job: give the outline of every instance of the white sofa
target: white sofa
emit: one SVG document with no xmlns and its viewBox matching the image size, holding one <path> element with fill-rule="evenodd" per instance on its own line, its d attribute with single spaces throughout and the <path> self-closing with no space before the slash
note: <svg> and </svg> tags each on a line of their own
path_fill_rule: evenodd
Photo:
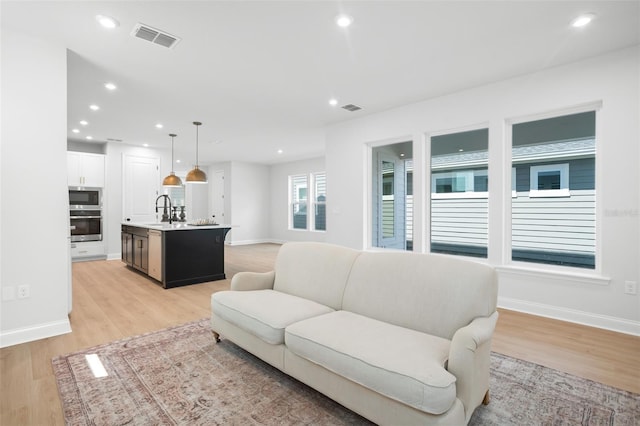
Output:
<svg viewBox="0 0 640 426">
<path fill-rule="evenodd" d="M 212 310 L 211 325 L 217 341 L 221 335 L 279 369 L 323 393 L 348 408 L 378 424 L 401 425 L 433 424 L 460 425 L 468 423 L 474 409 L 483 402 L 488 403 L 490 344 L 497 319 L 497 279 L 492 267 L 471 260 L 450 256 L 396 252 L 364 252 L 325 243 L 287 243 L 280 248 L 273 271 L 266 273 L 241 272 L 232 277 L 231 290 L 214 293 L 211 299 Z"/>
</svg>

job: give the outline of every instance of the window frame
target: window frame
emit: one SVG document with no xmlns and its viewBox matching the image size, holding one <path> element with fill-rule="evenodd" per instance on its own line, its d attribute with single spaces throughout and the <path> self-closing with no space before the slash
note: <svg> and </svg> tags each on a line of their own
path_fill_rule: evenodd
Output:
<svg viewBox="0 0 640 426">
<path fill-rule="evenodd" d="M 321 172 L 303 173 L 288 175 L 288 231 L 294 231 L 321 232 L 326 232 L 326 172 Z M 294 200 L 293 189 L 294 180 L 303 178 L 305 181 L 306 197 L 304 201 Z M 294 207 L 296 205 L 301 206 L 305 206 L 306 226 L 303 228 L 295 228 Z M 324 176 L 325 182 L 325 189 L 324 191 L 325 201 L 320 201 L 316 200 L 317 184 L 318 176 Z M 320 206 L 325 206 L 325 229 L 316 229 L 316 214 Z"/>
</svg>

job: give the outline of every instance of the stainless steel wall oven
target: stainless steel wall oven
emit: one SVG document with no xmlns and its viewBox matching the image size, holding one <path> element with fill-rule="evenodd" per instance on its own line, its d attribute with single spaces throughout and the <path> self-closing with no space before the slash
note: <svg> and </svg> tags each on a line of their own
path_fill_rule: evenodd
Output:
<svg viewBox="0 0 640 426">
<path fill-rule="evenodd" d="M 70 221 L 71 229 L 71 242 L 94 241 L 101 241 L 103 237 L 102 226 L 103 228 L 102 207 L 102 192 L 100 188 L 83 188 L 69 187 L 69 194 Z"/>
<path fill-rule="evenodd" d="M 102 241 L 102 219 L 101 210 L 70 210 L 71 240 L 72 242 L 93 241 Z"/>
</svg>

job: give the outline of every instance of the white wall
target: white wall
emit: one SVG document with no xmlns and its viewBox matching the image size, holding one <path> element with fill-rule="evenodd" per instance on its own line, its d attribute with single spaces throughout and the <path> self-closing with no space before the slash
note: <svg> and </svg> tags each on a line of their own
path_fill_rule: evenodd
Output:
<svg viewBox="0 0 640 426">
<path fill-rule="evenodd" d="M 226 239 L 227 244 L 248 244 L 269 241 L 269 236 L 268 232 L 269 226 L 270 197 L 269 190 L 269 166 L 240 162 L 230 162 L 230 176 L 225 175 L 225 180 L 229 180 L 230 192 L 224 192 L 230 196 L 230 214 L 227 222 L 233 226 Z"/>
<path fill-rule="evenodd" d="M 324 157 L 274 165 L 270 167 L 270 186 L 269 190 L 271 202 L 269 236 L 272 241 L 280 242 L 293 241 L 318 241 L 323 242 L 325 239 L 325 232 L 294 230 L 289 230 L 288 217 L 288 179 L 289 175 L 306 174 L 325 171 L 325 162 Z M 331 194 L 327 193 L 329 210 L 331 207 Z"/>
<path fill-rule="evenodd" d="M 33 39 L 3 28 L 1 38 L 1 95 L 0 196 L 0 285 L 3 297 L 1 305 L 0 347 L 70 332 L 70 324 L 67 316 L 70 272 L 69 265 L 69 224 L 66 158 L 66 48 L 41 40 Z M 30 286 L 30 298 L 5 300 L 11 296 L 21 284 Z"/>
<path fill-rule="evenodd" d="M 640 296 L 624 294 L 624 280 L 640 282 L 639 262 L 640 256 L 639 175 L 639 51 L 637 46 L 603 56 L 410 105 L 328 127 L 326 147 L 327 189 L 331 201 L 328 208 L 327 241 L 357 248 L 367 247 L 368 213 L 367 144 L 386 140 L 393 141 L 409 136 L 414 142 L 414 189 L 416 209 L 415 235 L 417 252 L 427 247 L 429 215 L 425 184 L 428 173 L 428 134 L 450 130 L 455 131 L 482 124 L 489 126 L 489 179 L 490 185 L 489 262 L 497 266 L 509 266 L 501 270 L 499 300 L 501 306 L 640 335 Z M 510 239 L 510 143 L 506 121 L 556 111 L 566 111 L 574 106 L 602 103 L 597 122 L 597 180 L 599 271 L 576 270 L 529 265 L 525 268 L 511 265 L 508 243 Z"/>
</svg>

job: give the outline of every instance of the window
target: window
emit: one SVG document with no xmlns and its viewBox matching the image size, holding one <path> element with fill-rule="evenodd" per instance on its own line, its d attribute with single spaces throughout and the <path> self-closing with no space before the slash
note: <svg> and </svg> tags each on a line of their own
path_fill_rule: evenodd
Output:
<svg viewBox="0 0 640 426">
<path fill-rule="evenodd" d="M 431 252 L 480 257 L 487 258 L 488 236 L 488 128 L 431 137 Z"/>
<path fill-rule="evenodd" d="M 569 163 L 561 164 L 530 166 L 530 197 L 554 197 L 558 196 L 563 197 L 569 196 Z"/>
<path fill-rule="evenodd" d="M 433 178 L 436 189 L 431 191 L 435 193 L 455 193 L 466 192 L 467 188 L 467 182 L 472 180 L 466 174 L 453 172 L 455 173 L 442 173 L 438 176 L 434 174 Z"/>
<path fill-rule="evenodd" d="M 289 176 L 290 198 L 290 228 L 295 229 L 307 229 L 307 197 L 308 177 L 304 175 Z"/>
<path fill-rule="evenodd" d="M 326 175 L 323 171 L 322 173 L 316 173 L 312 176 L 315 184 L 314 199 L 314 218 L 313 229 L 317 231 L 326 231 Z"/>
<path fill-rule="evenodd" d="M 433 198 L 486 198 L 488 189 L 488 172 L 486 168 L 474 170 L 461 170 L 450 172 L 438 172 L 432 173 L 432 194 Z M 445 194 L 453 194 L 453 196 L 443 195 Z"/>
<path fill-rule="evenodd" d="M 168 195 L 172 201 L 173 206 L 185 206 L 185 186 L 184 184 L 179 187 L 172 187 L 164 188 L 164 192 Z"/>
<path fill-rule="evenodd" d="M 596 214 L 595 203 L 595 112 L 592 111 L 515 124 L 512 127 L 512 188 L 515 192 L 512 202 L 512 260 L 518 261 L 595 269 Z"/>
<path fill-rule="evenodd" d="M 395 164 L 393 161 L 382 161 L 382 234 L 383 238 L 392 238 L 395 236 L 396 202 L 394 194 L 395 172 L 394 168 Z"/>
<path fill-rule="evenodd" d="M 326 231 L 326 174 L 322 172 L 305 175 L 297 175 L 289 176 L 289 192 L 290 196 L 289 205 L 289 229 L 302 230 Z M 307 214 L 310 211 L 314 213 L 311 215 Z"/>
</svg>

